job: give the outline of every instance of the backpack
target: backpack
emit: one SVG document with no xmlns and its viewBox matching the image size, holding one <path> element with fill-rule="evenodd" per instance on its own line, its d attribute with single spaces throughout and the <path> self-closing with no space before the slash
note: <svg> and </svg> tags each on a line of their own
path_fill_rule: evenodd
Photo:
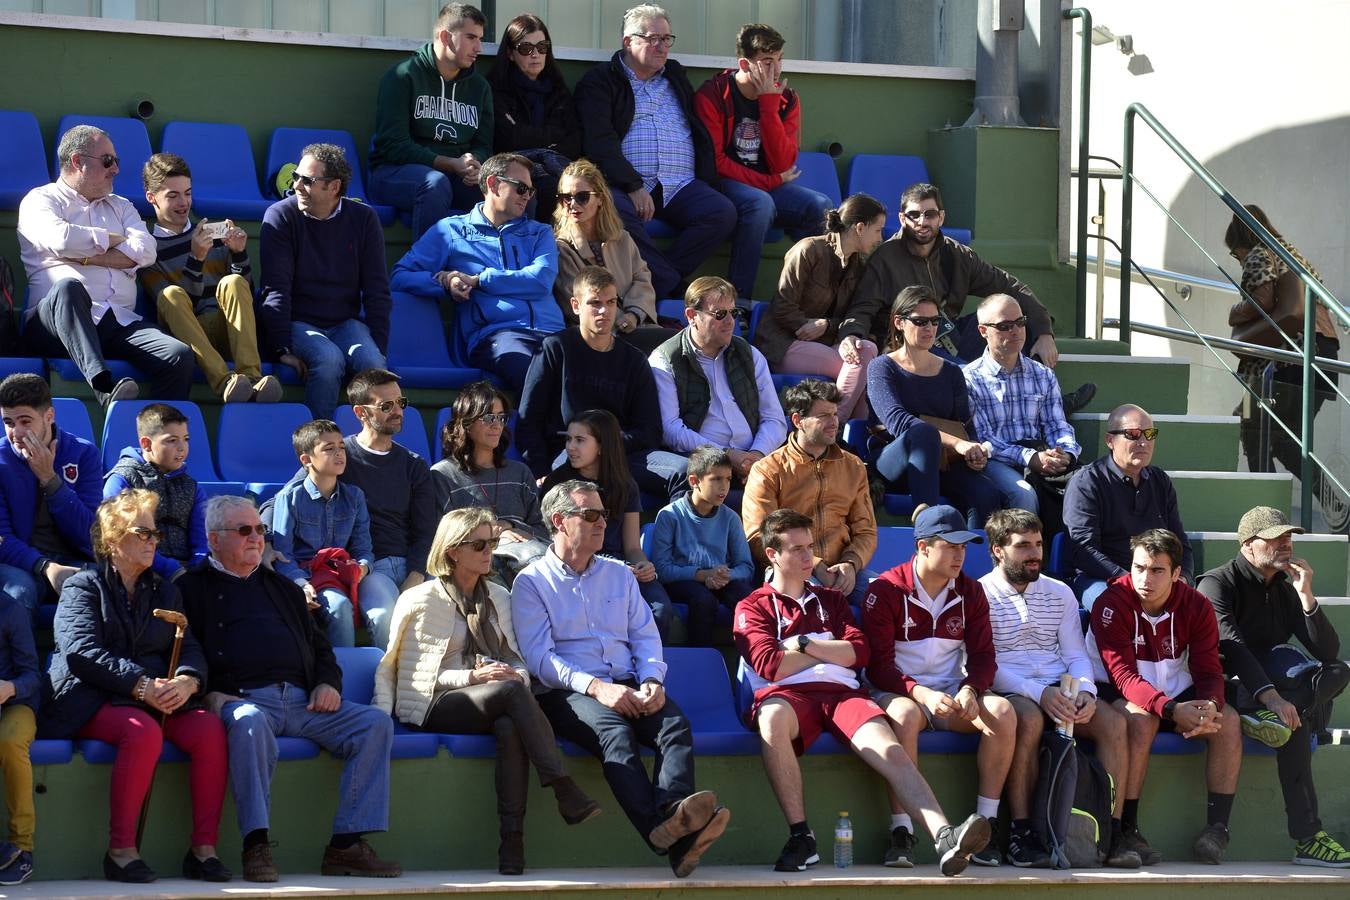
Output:
<svg viewBox="0 0 1350 900">
<path fill-rule="evenodd" d="M 1098 760 L 1084 752 L 1073 739 L 1049 730 L 1042 737 L 1039 753 L 1040 771 L 1033 797 L 1032 822 L 1051 853 L 1056 869 L 1101 867 L 1109 851 L 1114 790 L 1112 779 Z"/>
</svg>

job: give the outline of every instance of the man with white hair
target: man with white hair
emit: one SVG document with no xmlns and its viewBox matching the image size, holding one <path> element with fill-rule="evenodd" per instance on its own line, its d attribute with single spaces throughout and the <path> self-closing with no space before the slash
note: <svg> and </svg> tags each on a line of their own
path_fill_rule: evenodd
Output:
<svg viewBox="0 0 1350 900">
<path fill-rule="evenodd" d="M 137 295 L 136 269 L 155 263 L 157 246 L 131 201 L 112 193 L 120 162 L 109 134 L 92 125 L 78 125 L 68 130 L 58 143 L 59 176 L 53 183 L 34 188 L 21 200 L 17 229 L 22 260 L 27 274 L 30 299 L 24 319 L 24 341 L 35 354 L 71 357 L 101 404 L 138 397 L 139 387 L 130 377 L 115 382 L 105 359 L 125 359 L 152 377 L 152 397 L 166 400 L 187 399 L 194 365 L 191 348 L 145 321 L 135 310 Z"/>
</svg>

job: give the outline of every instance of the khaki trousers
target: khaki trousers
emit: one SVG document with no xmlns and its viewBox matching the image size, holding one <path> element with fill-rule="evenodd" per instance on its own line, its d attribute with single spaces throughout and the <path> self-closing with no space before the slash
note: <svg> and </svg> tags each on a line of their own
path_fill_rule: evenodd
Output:
<svg viewBox="0 0 1350 900">
<path fill-rule="evenodd" d="M 173 285 L 161 290 L 157 302 L 158 316 L 163 327 L 191 348 L 213 391 L 221 392 L 231 373 L 221 353 L 228 353 L 235 363 L 235 371 L 256 382 L 261 376 L 253 300 L 248 281 L 239 275 L 224 276 L 218 283 L 215 296 L 217 307 L 195 315 L 192 298 L 180 287 Z"/>
<path fill-rule="evenodd" d="M 9 816 L 9 840 L 22 850 L 32 852 L 34 848 L 35 812 L 32 767 L 29 753 L 36 731 L 34 712 L 29 706 L 10 704 L 4 707 L 0 720 L 0 773 L 3 777 L 3 792 Z"/>
</svg>

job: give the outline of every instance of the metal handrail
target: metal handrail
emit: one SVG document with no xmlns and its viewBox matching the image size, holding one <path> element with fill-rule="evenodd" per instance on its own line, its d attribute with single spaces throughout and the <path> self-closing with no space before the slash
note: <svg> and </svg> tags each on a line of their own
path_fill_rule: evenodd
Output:
<svg viewBox="0 0 1350 900">
<path fill-rule="evenodd" d="M 1303 354 L 1249 343 L 1215 335 L 1210 335 L 1170 326 L 1133 322 L 1132 329 L 1148 335 L 1170 338 L 1201 345 L 1209 344 L 1216 348 L 1246 356 L 1284 363 L 1303 363 Z M 1350 363 L 1324 357 L 1315 357 L 1315 363 L 1322 370 L 1339 374 L 1350 374 Z M 1102 323 L 1105 328 L 1119 328 L 1122 323 L 1118 318 L 1105 318 Z"/>
<path fill-rule="evenodd" d="M 1091 47 L 1092 18 L 1089 10 L 1082 7 L 1075 7 L 1064 11 L 1063 16 L 1066 20 L 1078 18 L 1082 20 L 1079 60 L 1080 66 L 1079 95 L 1078 198 L 1078 212 L 1079 232 L 1077 244 L 1077 254 L 1079 261 L 1087 257 L 1086 225 L 1088 213 L 1088 203 L 1090 115 Z M 1087 269 L 1080 262 L 1075 271 L 1075 287 L 1078 316 L 1078 337 L 1087 336 L 1088 311 L 1087 306 Z"/>
</svg>

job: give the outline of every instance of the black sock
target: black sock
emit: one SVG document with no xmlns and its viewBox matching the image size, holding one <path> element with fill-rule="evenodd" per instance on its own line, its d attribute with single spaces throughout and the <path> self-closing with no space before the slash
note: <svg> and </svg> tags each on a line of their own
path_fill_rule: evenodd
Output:
<svg viewBox="0 0 1350 900">
<path fill-rule="evenodd" d="M 1126 798 L 1123 803 L 1123 807 L 1121 819 L 1122 825 L 1126 828 L 1137 829 L 1138 823 L 1138 814 L 1139 798 L 1131 799 Z"/>
<path fill-rule="evenodd" d="M 110 393 L 115 385 L 111 372 L 106 370 L 99 373 L 90 380 L 91 387 L 95 390 L 104 393 Z"/>
<path fill-rule="evenodd" d="M 259 844 L 265 844 L 269 842 L 268 830 L 264 828 L 251 831 L 243 837 L 242 846 L 242 850 L 247 850 Z"/>
<path fill-rule="evenodd" d="M 790 836 L 795 837 L 810 835 L 810 829 L 807 821 L 803 820 L 800 822 L 789 824 L 789 828 Z"/>
<path fill-rule="evenodd" d="M 1013 832 L 1026 833 L 1032 831 L 1032 824 L 1030 818 L 1023 818 L 1019 819 L 1015 818 L 1011 820 L 1011 827 Z"/>
<path fill-rule="evenodd" d="M 1235 795 L 1209 792 L 1207 803 L 1207 824 L 1219 824 L 1227 827 Z"/>
<path fill-rule="evenodd" d="M 330 846 L 338 850 L 345 850 L 357 844 L 362 839 L 362 833 L 334 833 L 330 841 Z"/>
</svg>

